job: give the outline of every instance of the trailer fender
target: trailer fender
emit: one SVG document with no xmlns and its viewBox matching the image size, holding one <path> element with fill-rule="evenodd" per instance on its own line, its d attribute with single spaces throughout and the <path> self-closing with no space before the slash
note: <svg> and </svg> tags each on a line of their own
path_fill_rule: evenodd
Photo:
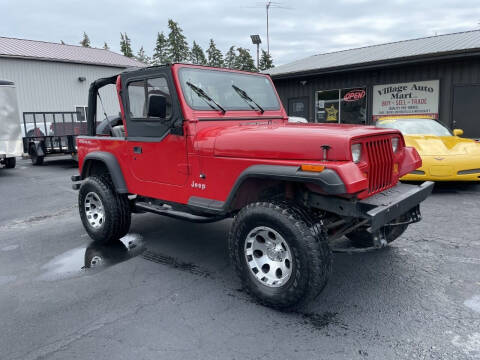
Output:
<svg viewBox="0 0 480 360">
<path fill-rule="evenodd" d="M 91 171 L 95 168 L 95 164 L 102 164 L 106 167 L 114 185 L 117 193 L 127 193 L 129 192 L 121 169 L 118 161 L 114 155 L 108 152 L 96 151 L 97 152 L 92 152 L 86 155 L 83 161 L 83 164 L 81 172 L 81 178 L 82 180 L 89 176 L 93 172 Z"/>
<path fill-rule="evenodd" d="M 29 155 L 32 155 L 32 151 L 35 151 L 36 155 L 40 157 L 44 157 L 45 155 L 44 149 L 44 145 L 42 140 L 35 140 L 29 142 L 29 147 L 28 152 L 29 150 Z"/>
</svg>

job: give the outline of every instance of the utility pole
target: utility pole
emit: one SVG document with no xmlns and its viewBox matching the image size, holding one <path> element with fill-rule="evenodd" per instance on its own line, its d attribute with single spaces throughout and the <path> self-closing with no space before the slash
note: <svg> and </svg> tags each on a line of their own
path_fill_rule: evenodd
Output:
<svg viewBox="0 0 480 360">
<path fill-rule="evenodd" d="M 271 5 L 271 1 L 267 1 L 266 6 L 266 14 L 267 36 L 267 53 L 269 56 L 269 10 Z"/>
<path fill-rule="evenodd" d="M 272 8 L 288 9 L 289 10 L 293 8 L 286 6 L 285 6 L 280 2 L 275 1 L 267 0 L 264 6 L 259 4 L 254 6 L 246 6 L 244 7 L 251 8 L 265 8 L 266 12 L 266 26 L 267 46 L 267 54 L 270 55 L 269 48 L 269 10 Z"/>
</svg>

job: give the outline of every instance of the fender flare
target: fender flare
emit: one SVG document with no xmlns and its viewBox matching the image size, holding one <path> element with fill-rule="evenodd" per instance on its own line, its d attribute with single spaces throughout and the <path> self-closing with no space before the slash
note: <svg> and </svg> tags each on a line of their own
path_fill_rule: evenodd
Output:
<svg viewBox="0 0 480 360">
<path fill-rule="evenodd" d="M 127 193 L 129 192 L 121 169 L 118 161 L 114 155 L 110 153 L 101 151 L 96 151 L 87 154 L 83 161 L 81 174 L 81 178 L 85 179 L 89 168 L 88 164 L 92 161 L 99 161 L 103 163 L 107 167 L 117 193 Z"/>
<path fill-rule="evenodd" d="M 191 196 L 187 204 L 196 209 L 205 211 L 211 213 L 224 213 L 229 211 L 232 205 L 238 190 L 247 179 L 254 178 L 260 178 L 305 183 L 310 183 L 318 185 L 327 195 L 338 195 L 346 193 L 346 188 L 344 183 L 336 171 L 330 169 L 326 169 L 321 172 L 311 172 L 299 171 L 298 166 L 268 165 L 252 165 L 244 170 L 239 176 L 235 182 L 225 202 L 221 201 Z"/>
</svg>

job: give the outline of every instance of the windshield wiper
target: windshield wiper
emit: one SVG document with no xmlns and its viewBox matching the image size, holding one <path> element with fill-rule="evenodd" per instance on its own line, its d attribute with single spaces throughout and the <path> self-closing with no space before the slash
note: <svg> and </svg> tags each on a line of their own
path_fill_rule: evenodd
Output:
<svg viewBox="0 0 480 360">
<path fill-rule="evenodd" d="M 264 109 L 256 102 L 250 97 L 248 95 L 245 91 L 235 85 L 232 84 L 233 89 L 236 91 L 239 96 L 247 102 L 252 109 L 254 109 L 250 104 L 249 102 L 253 103 L 262 114 L 264 113 Z"/>
<path fill-rule="evenodd" d="M 187 81 L 186 84 L 201 98 L 213 109 L 220 110 L 224 115 L 226 112 L 226 110 L 209 96 L 205 91 L 193 84 Z M 216 108 L 211 104 L 211 103 L 215 104 Z M 209 102 L 206 101 L 211 101 Z"/>
</svg>

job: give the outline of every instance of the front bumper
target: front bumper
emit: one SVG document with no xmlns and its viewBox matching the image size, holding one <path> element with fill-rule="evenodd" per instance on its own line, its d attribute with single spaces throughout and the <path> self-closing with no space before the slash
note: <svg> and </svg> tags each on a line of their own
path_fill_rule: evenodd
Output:
<svg viewBox="0 0 480 360">
<path fill-rule="evenodd" d="M 480 156 L 474 155 L 456 155 L 440 156 L 422 155 L 422 166 L 415 170 L 405 175 L 400 179 L 403 181 L 480 181 Z"/>
<path fill-rule="evenodd" d="M 412 185 L 399 183 L 394 187 L 360 201 L 355 199 L 349 200 L 336 197 L 330 197 L 311 193 L 308 199 L 310 206 L 331 212 L 341 216 L 356 218 L 364 220 L 365 225 L 369 227 L 369 231 L 373 232 L 388 224 L 416 207 L 429 196 L 432 191 L 434 186 L 434 182 L 425 182 L 420 185 Z"/>
<path fill-rule="evenodd" d="M 420 181 L 422 182 L 428 180 L 428 181 L 443 182 L 463 182 L 461 181 L 470 182 L 480 182 L 480 172 L 475 173 L 471 174 L 449 174 L 441 176 L 436 175 L 432 175 L 432 174 L 428 172 L 424 172 L 424 174 L 419 174 L 418 171 L 424 171 L 419 169 L 414 173 L 410 173 L 404 176 L 399 180 L 404 181 Z"/>
</svg>

